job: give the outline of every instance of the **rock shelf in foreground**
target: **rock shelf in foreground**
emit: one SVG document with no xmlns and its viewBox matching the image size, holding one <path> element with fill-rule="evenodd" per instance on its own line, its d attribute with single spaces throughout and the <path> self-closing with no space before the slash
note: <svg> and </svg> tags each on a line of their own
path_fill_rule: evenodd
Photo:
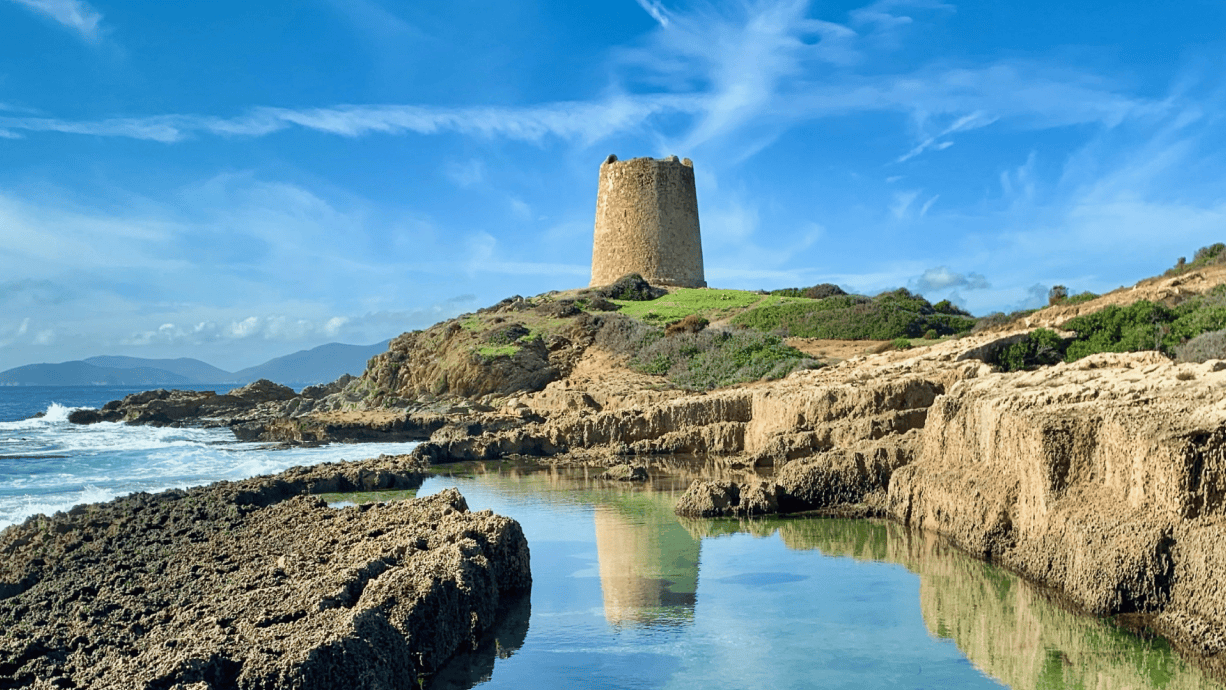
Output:
<svg viewBox="0 0 1226 690">
<path fill-rule="evenodd" d="M 153 495 L 138 494 L 9 527 L 0 538 L 0 687 L 209 689 L 214 688 L 411 688 L 456 652 L 472 649 L 494 623 L 500 608 L 530 588 L 529 551 L 519 524 L 486 511 L 472 513 L 454 488 L 426 498 L 337 509 L 304 493 L 418 486 L 421 478 L 402 457 L 291 470 L 278 476 Z"/>
</svg>

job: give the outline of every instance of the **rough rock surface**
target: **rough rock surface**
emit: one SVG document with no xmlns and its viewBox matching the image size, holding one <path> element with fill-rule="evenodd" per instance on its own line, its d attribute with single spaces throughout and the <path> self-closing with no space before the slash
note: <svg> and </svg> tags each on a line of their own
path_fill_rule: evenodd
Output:
<svg viewBox="0 0 1226 690">
<path fill-rule="evenodd" d="M 1179 641 L 1205 640 L 1200 651 L 1210 653 L 1226 632 L 1226 601 L 1223 597 L 1221 548 L 1226 504 L 1226 363 L 1176 364 L 1155 353 L 1095 355 L 1076 362 L 1035 371 L 960 382 L 933 405 L 915 462 L 895 471 L 889 485 L 889 513 L 903 522 L 947 535 L 962 548 L 1005 565 L 1033 579 L 1056 586 L 1073 602 L 1094 613 L 1162 613 L 1157 624 Z"/>
<path fill-rule="evenodd" d="M 601 476 L 604 479 L 612 481 L 635 482 L 647 481 L 648 477 L 647 469 L 641 465 L 617 464 L 605 471 Z"/>
<path fill-rule="evenodd" d="M 406 457 L 293 470 L 278 476 L 153 495 L 140 494 L 47 517 L 37 517 L 0 533 L 0 687 L 186 688 L 410 688 L 455 652 L 473 648 L 494 622 L 500 606 L 510 604 L 531 585 L 528 548 L 517 522 L 488 512 L 471 513 L 455 489 L 422 499 L 337 509 L 299 492 L 382 488 L 419 485 L 421 476 Z"/>
<path fill-rule="evenodd" d="M 101 422 L 126 422 L 135 424 L 170 425 L 207 418 L 232 418 L 269 408 L 296 397 L 293 389 L 263 379 L 220 395 L 212 391 L 169 390 L 160 389 L 128 395 L 124 399 L 109 402 L 99 410 L 83 409 L 73 411 L 68 418 L 70 422 L 81 424 Z"/>
</svg>

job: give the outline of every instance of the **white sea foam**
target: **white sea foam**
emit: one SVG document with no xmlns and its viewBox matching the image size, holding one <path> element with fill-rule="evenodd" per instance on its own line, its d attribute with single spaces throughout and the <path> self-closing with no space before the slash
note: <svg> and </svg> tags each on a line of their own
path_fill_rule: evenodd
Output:
<svg viewBox="0 0 1226 690">
<path fill-rule="evenodd" d="M 44 428 L 54 425 L 69 425 L 68 418 L 70 413 L 79 408 L 66 406 L 52 402 L 41 416 L 16 421 L 0 422 L 0 431 L 34 429 Z"/>
<path fill-rule="evenodd" d="M 153 492 L 279 472 L 296 465 L 309 465 L 340 460 L 360 460 L 384 454 L 409 453 L 417 443 L 336 444 L 311 448 L 278 448 L 265 444 L 236 442 L 228 429 L 180 429 L 104 424 L 32 432 L 19 456 L 9 447 L 0 456 L 0 528 L 39 513 L 51 514 L 84 503 L 104 501 L 137 491 Z"/>
<path fill-rule="evenodd" d="M 50 515 L 59 511 L 64 511 L 80 504 L 106 501 L 128 492 L 120 492 L 87 485 L 79 490 L 56 495 L 22 496 L 0 496 L 0 528 L 23 521 L 31 516 L 41 514 Z"/>
</svg>

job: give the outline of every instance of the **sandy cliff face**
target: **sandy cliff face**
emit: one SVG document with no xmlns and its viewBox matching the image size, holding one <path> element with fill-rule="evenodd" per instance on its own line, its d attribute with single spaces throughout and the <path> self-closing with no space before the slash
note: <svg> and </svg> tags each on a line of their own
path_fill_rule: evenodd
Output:
<svg viewBox="0 0 1226 690">
<path fill-rule="evenodd" d="M 1075 363 L 1019 374 L 993 376 L 960 382 L 932 406 L 915 462 L 894 472 L 889 484 L 888 512 L 902 522 L 945 534 L 971 553 L 996 560 L 1038 581 L 1055 585 L 1077 604 L 1094 613 L 1163 612 L 1163 628 L 1208 652 L 1214 651 L 1226 620 L 1226 590 L 1222 589 L 1222 537 L 1226 536 L 1226 362 L 1177 365 L 1154 353 L 1096 355 Z"/>
</svg>

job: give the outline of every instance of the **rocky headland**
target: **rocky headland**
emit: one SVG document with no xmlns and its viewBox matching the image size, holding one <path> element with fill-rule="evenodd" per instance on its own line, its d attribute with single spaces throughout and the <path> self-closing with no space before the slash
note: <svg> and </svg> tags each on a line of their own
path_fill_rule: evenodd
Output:
<svg viewBox="0 0 1226 690">
<path fill-rule="evenodd" d="M 274 476 L 157 494 L 137 494 L 47 517 L 38 516 L 0 533 L 0 687 L 132 688 L 196 690 L 231 688 L 414 688 L 452 654 L 477 650 L 503 610 L 520 605 L 531 584 L 528 547 L 517 522 L 485 511 L 473 513 L 454 489 L 426 498 L 334 509 L 313 493 L 414 488 L 423 480 L 420 466 L 406 456 L 294 469 Z"/>
</svg>

